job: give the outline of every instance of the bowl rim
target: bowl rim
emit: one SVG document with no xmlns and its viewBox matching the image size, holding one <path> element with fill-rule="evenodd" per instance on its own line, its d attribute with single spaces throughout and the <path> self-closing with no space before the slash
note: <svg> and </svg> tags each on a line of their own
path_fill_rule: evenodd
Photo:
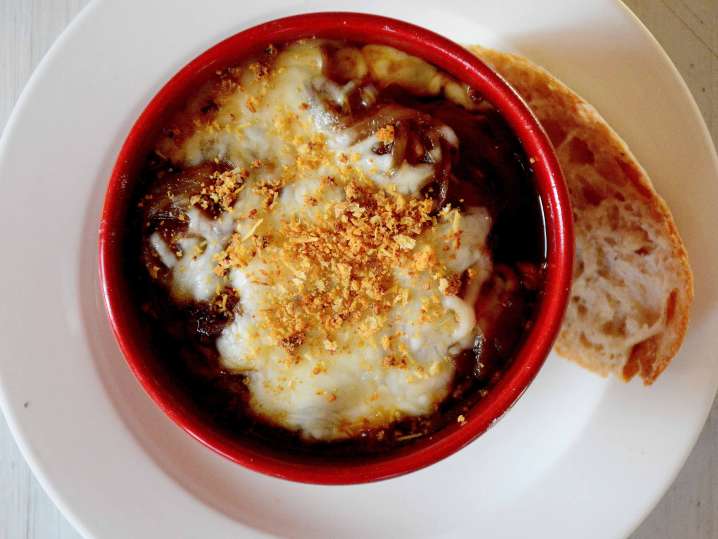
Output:
<svg viewBox="0 0 718 539">
<path fill-rule="evenodd" d="M 355 484 L 391 478 L 421 469 L 451 455 L 477 438 L 503 416 L 530 384 L 547 358 L 559 330 L 568 301 L 572 274 L 574 247 L 572 216 L 568 192 L 553 146 L 537 119 L 516 91 L 488 66 L 465 48 L 431 31 L 404 21 L 370 14 L 347 12 L 317 12 L 290 16 L 265 22 L 224 39 L 195 58 L 178 71 L 152 98 L 131 128 L 116 159 L 107 188 L 101 215 L 98 247 L 101 292 L 113 334 L 130 369 L 155 403 L 180 427 L 209 448 L 229 459 L 250 469 L 272 476 L 300 482 L 322 484 Z M 420 444 L 377 457 L 358 458 L 349 462 L 329 461 L 322 463 L 281 458 L 264 452 L 220 433 L 188 412 L 148 368 L 149 352 L 137 336 L 134 303 L 122 291 L 126 284 L 122 267 L 123 226 L 132 189 L 130 170 L 147 140 L 151 139 L 168 105 L 178 100 L 178 96 L 194 87 L 193 83 L 222 66 L 231 58 L 234 65 L 272 43 L 286 42 L 309 37 L 331 38 L 390 45 L 422 58 L 475 88 L 499 110 L 521 142 L 534 170 L 535 185 L 541 197 L 547 244 L 547 263 L 544 293 L 531 327 L 512 363 L 495 386 L 468 414 L 464 423 L 445 427 Z"/>
</svg>

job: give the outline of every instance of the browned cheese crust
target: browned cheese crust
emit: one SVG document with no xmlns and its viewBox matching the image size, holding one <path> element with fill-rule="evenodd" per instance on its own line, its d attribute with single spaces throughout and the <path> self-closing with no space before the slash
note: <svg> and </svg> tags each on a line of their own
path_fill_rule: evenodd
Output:
<svg viewBox="0 0 718 539">
<path fill-rule="evenodd" d="M 655 191 L 648 177 L 626 145 L 593 107 L 548 72 L 521 57 L 472 45 L 470 50 L 489 64 L 512 85 L 530 106 L 544 127 L 556 149 L 570 192 L 576 235 L 576 254 L 572 294 L 563 327 L 556 344 L 556 352 L 603 376 L 612 372 L 627 381 L 638 374 L 647 386 L 653 383 L 677 353 L 686 333 L 693 296 L 693 279 L 686 251 L 667 204 Z"/>
</svg>

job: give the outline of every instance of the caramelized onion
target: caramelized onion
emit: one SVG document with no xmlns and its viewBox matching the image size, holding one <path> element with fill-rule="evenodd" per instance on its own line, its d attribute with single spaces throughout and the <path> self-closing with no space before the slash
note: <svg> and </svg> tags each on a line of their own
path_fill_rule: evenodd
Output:
<svg viewBox="0 0 718 539">
<path fill-rule="evenodd" d="M 392 156 L 392 166 L 397 169 L 405 159 L 408 141 L 408 133 L 403 124 L 397 123 L 394 127 L 394 138 Z"/>
<path fill-rule="evenodd" d="M 404 121 L 412 120 L 430 125 L 434 120 L 427 114 L 414 109 L 394 104 L 389 104 L 380 108 L 374 113 L 350 126 L 349 131 L 351 134 L 350 141 L 354 143 L 371 135 L 381 128 L 390 125 L 396 126 L 397 123 Z"/>
</svg>

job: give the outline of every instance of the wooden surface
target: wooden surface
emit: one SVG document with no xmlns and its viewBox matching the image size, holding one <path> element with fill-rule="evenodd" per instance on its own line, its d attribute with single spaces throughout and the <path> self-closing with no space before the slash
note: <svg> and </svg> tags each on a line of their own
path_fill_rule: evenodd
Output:
<svg viewBox="0 0 718 539">
<path fill-rule="evenodd" d="M 718 0 L 625 0 L 629 6 L 656 36 L 673 60 L 690 87 L 706 120 L 714 141 L 718 143 Z M 634 535 L 632 539 L 713 539 L 718 537 L 718 404 L 716 404 L 695 448 L 671 489 Z M 0 0 L 0 130 L 3 126 L 21 90 L 34 68 L 59 34 L 88 0 Z M 0 416 L 0 539 L 75 539 L 79 537 L 54 506 L 32 475 L 19 452 L 3 420 Z"/>
</svg>

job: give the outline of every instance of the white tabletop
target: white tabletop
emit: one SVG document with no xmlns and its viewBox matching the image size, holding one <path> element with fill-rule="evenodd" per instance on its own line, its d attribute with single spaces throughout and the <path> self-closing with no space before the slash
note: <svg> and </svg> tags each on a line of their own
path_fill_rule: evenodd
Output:
<svg viewBox="0 0 718 539">
<path fill-rule="evenodd" d="M 714 141 L 718 143 L 718 0 L 625 0 L 660 41 L 686 80 L 706 120 Z M 718 537 L 718 402 L 714 408 L 696 446 L 672 487 L 657 507 L 634 535 L 632 539 L 710 539 Z M 34 68 L 58 35 L 88 0 L 0 0 L 0 130 L 3 126 L 21 90 Z M 65 520 L 34 479 L 18 450 L 1 416 L 0 419 L 0 537 L 10 539 L 75 539 L 79 536 Z"/>
</svg>

